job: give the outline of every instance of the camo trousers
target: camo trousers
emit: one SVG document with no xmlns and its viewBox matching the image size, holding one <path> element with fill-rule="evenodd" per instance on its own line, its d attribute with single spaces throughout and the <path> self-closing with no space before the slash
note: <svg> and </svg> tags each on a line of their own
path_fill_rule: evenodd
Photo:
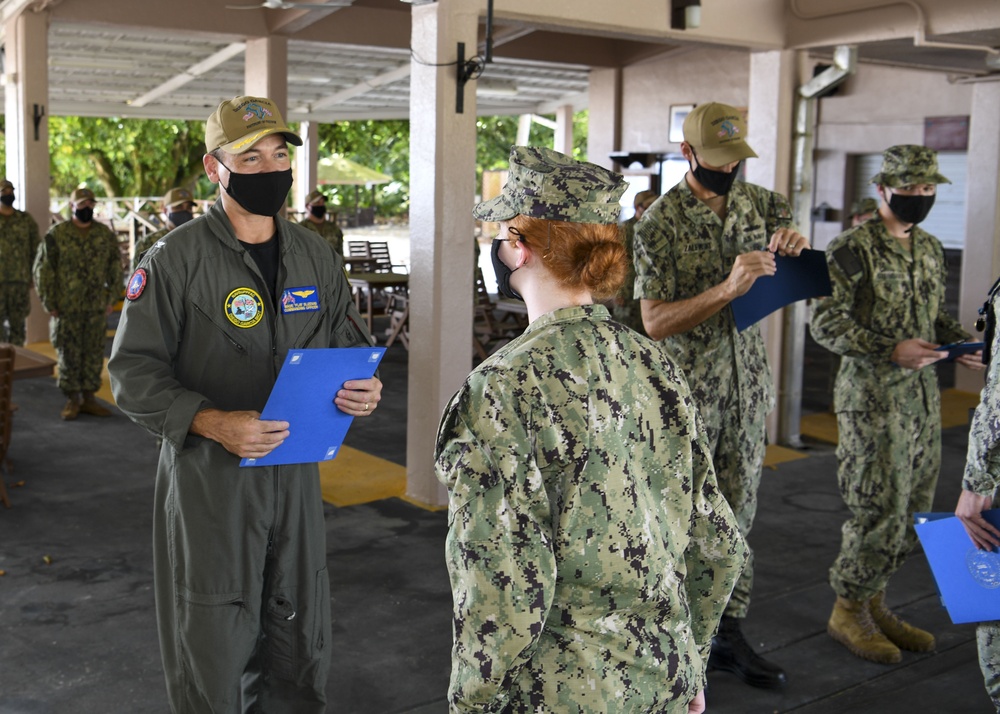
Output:
<svg viewBox="0 0 1000 714">
<path fill-rule="evenodd" d="M 57 353 L 58 385 L 63 392 L 69 394 L 82 391 L 87 392 L 95 392 L 100 388 L 106 342 L 107 324 L 106 316 L 103 312 L 98 314 L 76 314 L 50 318 L 50 339 Z"/>
<path fill-rule="evenodd" d="M 25 322 L 30 311 L 30 305 L 29 288 L 27 283 L 1 283 L 0 288 L 0 341 L 4 341 L 21 346 L 25 345 L 26 333 Z M 5 319 L 10 326 L 4 334 L 3 325 Z"/>
<path fill-rule="evenodd" d="M 718 408 L 705 408 L 703 404 L 714 403 L 709 398 L 696 392 L 696 400 L 705 425 L 705 430 L 720 492 L 725 497 L 733 512 L 742 535 L 747 538 L 753 525 L 758 503 L 757 497 L 766 449 L 766 415 L 762 409 L 746 411 L 739 406 L 735 384 L 729 384 L 729 396 L 716 401 Z M 754 576 L 753 552 L 747 542 L 748 557 L 744 569 L 735 586 L 724 614 L 736 618 L 746 618 L 749 607 Z"/>
<path fill-rule="evenodd" d="M 890 577 L 899 567 L 917 542 L 912 514 L 930 510 L 940 468 L 941 452 L 940 413 L 929 414 L 924 411 L 908 414 L 871 411 L 838 413 L 838 483 L 841 494 L 852 515 L 842 526 L 842 540 L 840 552 L 830 571 L 830 584 L 839 596 L 853 600 L 867 600 L 884 589 Z"/>
</svg>

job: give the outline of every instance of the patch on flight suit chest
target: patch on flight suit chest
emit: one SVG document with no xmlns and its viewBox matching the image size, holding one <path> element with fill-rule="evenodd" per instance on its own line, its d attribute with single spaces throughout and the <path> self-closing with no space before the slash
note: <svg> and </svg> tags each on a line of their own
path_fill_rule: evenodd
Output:
<svg viewBox="0 0 1000 714">
<path fill-rule="evenodd" d="M 249 328 L 258 324 L 264 316 L 264 305 L 259 293 L 248 287 L 240 287 L 230 292 L 225 301 L 224 309 L 227 317 L 232 324 L 241 328 Z"/>
</svg>

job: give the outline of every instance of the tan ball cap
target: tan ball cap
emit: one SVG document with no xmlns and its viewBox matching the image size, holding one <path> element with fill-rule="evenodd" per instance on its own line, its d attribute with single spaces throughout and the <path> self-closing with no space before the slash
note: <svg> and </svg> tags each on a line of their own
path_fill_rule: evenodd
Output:
<svg viewBox="0 0 1000 714">
<path fill-rule="evenodd" d="M 275 104 L 269 99 L 261 97 L 239 96 L 221 103 L 207 121 L 205 135 L 206 149 L 208 153 L 218 149 L 234 154 L 242 153 L 250 149 L 259 141 L 267 136 L 279 133 L 283 135 L 288 143 L 298 146 L 302 145 L 302 139 L 287 126 Z"/>
<path fill-rule="evenodd" d="M 747 131 L 746 124 L 741 112 L 733 106 L 713 102 L 697 106 L 685 119 L 683 126 L 684 140 L 693 147 L 697 158 L 712 166 L 719 167 L 748 158 L 754 158 L 758 155 L 747 145 L 745 139 Z"/>
</svg>

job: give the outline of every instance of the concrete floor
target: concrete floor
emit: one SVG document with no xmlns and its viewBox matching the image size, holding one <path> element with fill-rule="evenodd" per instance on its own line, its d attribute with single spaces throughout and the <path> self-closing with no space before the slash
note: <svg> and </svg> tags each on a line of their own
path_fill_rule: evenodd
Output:
<svg viewBox="0 0 1000 714">
<path fill-rule="evenodd" d="M 157 713 L 167 711 L 153 612 L 151 553 L 151 511 L 155 457 L 154 440 L 117 412 L 107 420 L 84 416 L 69 424 L 57 418 L 63 399 L 50 379 L 15 382 L 16 421 L 7 479 L 14 507 L 0 514 L 0 660 L 0 714 L 57 714 Z M 836 460 L 831 446 L 816 444 L 807 449 L 808 458 L 781 464 L 765 473 L 757 522 L 750 539 L 758 555 L 755 599 L 745 629 L 754 644 L 788 671 L 789 687 L 779 694 L 750 689 L 725 672 L 709 676 L 708 709 L 721 713 L 960 712 L 971 714 L 992 712 L 977 666 L 973 626 L 952 626 L 938 602 L 924 556 L 914 554 L 890 585 L 888 601 L 905 617 L 939 635 L 936 653 L 906 654 L 898 666 L 875 665 L 854 658 L 824 633 L 833 598 L 825 577 L 839 542 L 839 527 L 847 513 L 836 492 Z M 328 555 L 331 570 L 335 657 L 328 688 L 329 711 L 350 714 L 434 714 L 445 712 L 450 640 L 450 593 L 443 555 L 447 513 L 425 511 L 396 498 L 342 509 L 327 505 Z M 355 422 L 347 444 L 402 464 L 405 455 L 406 351 L 394 344 L 381 365 L 386 393 L 377 418 Z M 965 427 L 945 431 L 943 468 L 935 509 L 953 510 L 965 455 Z"/>
</svg>

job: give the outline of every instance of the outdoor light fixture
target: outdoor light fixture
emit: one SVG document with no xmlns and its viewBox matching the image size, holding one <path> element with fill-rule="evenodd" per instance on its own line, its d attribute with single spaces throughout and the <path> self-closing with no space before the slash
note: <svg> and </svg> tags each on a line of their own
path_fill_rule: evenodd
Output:
<svg viewBox="0 0 1000 714">
<path fill-rule="evenodd" d="M 418 6 L 432 3 L 437 0 L 402 0 L 400 1 L 414 6 Z"/>
<path fill-rule="evenodd" d="M 698 28 L 700 26 L 701 8 L 701 0 L 670 0 L 670 28 L 682 30 Z"/>
</svg>

